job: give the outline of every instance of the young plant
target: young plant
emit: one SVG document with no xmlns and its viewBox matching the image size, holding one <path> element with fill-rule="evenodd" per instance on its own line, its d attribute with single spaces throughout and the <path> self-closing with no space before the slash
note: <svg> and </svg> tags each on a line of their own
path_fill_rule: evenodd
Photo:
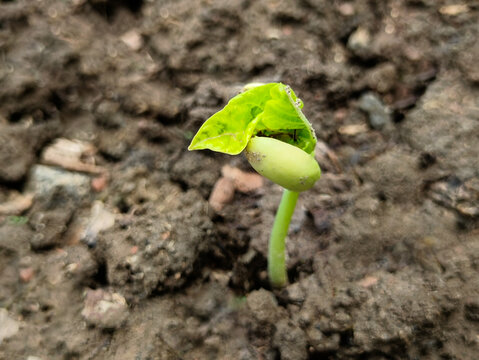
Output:
<svg viewBox="0 0 479 360">
<path fill-rule="evenodd" d="M 275 219 L 269 243 L 268 258 L 268 274 L 271 285 L 275 287 L 283 287 L 287 282 L 285 258 L 285 241 L 293 212 L 300 192 L 310 189 L 321 176 L 320 168 L 314 157 L 314 151 L 317 140 L 312 126 L 301 111 L 303 104 L 290 87 L 280 83 L 270 83 L 265 85 L 252 84 L 246 87 L 246 91 L 232 98 L 224 108 L 206 120 L 192 140 L 188 150 L 208 149 L 232 155 L 236 155 L 244 151 L 249 162 L 257 172 L 284 188 L 283 195 Z"/>
</svg>

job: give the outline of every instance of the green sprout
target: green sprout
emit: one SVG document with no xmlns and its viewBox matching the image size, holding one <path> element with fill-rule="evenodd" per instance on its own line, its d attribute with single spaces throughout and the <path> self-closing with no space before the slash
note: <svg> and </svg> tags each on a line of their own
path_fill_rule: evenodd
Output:
<svg viewBox="0 0 479 360">
<path fill-rule="evenodd" d="M 302 112 L 303 103 L 294 93 L 290 87 L 280 83 L 271 83 L 267 84 L 251 84 L 244 87 L 247 90 L 232 98 L 224 108 L 212 116 L 203 124 L 194 137 L 188 149 L 193 150 L 207 149 L 232 155 L 236 155 L 244 151 L 249 162 L 257 172 L 284 188 L 282 199 L 276 215 L 269 242 L 268 261 L 268 273 L 270 282 L 273 287 L 283 287 L 288 282 L 285 261 L 285 241 L 293 212 L 300 192 L 310 189 L 320 177 L 321 173 L 320 167 L 314 158 L 314 151 L 317 140 L 313 128 Z"/>
</svg>

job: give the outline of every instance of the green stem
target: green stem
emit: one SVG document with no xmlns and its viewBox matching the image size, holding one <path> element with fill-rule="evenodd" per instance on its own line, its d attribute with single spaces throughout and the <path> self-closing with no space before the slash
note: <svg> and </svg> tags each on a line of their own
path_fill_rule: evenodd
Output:
<svg viewBox="0 0 479 360">
<path fill-rule="evenodd" d="M 300 193 L 284 189 L 281 201 L 275 219 L 269 243 L 268 262 L 268 273 L 270 282 L 273 287 L 283 287 L 288 281 L 286 272 L 285 253 L 285 241 L 288 231 L 289 226 L 299 194 Z"/>
</svg>

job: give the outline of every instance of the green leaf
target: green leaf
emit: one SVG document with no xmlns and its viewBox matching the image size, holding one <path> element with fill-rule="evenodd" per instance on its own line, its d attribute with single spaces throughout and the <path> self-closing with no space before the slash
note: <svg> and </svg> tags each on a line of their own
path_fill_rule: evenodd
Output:
<svg viewBox="0 0 479 360">
<path fill-rule="evenodd" d="M 271 83 L 254 87 L 232 98 L 224 108 L 209 118 L 201 127 L 189 146 L 189 150 L 208 149 L 233 155 L 240 154 L 244 149 L 253 135 L 272 137 L 287 142 L 309 153 L 313 152 L 316 142 L 316 138 L 311 125 L 304 116 L 301 111 L 303 104 L 289 87 L 279 83 Z"/>
</svg>

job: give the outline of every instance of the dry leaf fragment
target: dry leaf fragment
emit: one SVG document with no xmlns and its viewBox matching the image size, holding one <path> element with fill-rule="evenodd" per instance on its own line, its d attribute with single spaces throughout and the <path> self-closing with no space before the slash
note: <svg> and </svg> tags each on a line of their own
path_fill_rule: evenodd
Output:
<svg viewBox="0 0 479 360">
<path fill-rule="evenodd" d="M 68 170 L 98 174 L 105 172 L 103 168 L 95 165 L 93 156 L 96 151 L 93 145 L 76 140 L 71 140 L 63 138 L 59 138 L 54 141 L 54 143 L 45 149 L 41 157 L 42 164 L 58 166 Z"/>
<path fill-rule="evenodd" d="M 466 4 L 451 4 L 453 5 L 448 5 L 442 6 L 439 10 L 439 12 L 443 15 L 455 16 L 469 11 L 469 6 Z"/>
<path fill-rule="evenodd" d="M 352 136 L 368 131 L 368 126 L 365 124 L 350 124 L 352 125 L 347 125 L 341 126 L 338 130 L 339 133 L 343 135 Z"/>
</svg>

